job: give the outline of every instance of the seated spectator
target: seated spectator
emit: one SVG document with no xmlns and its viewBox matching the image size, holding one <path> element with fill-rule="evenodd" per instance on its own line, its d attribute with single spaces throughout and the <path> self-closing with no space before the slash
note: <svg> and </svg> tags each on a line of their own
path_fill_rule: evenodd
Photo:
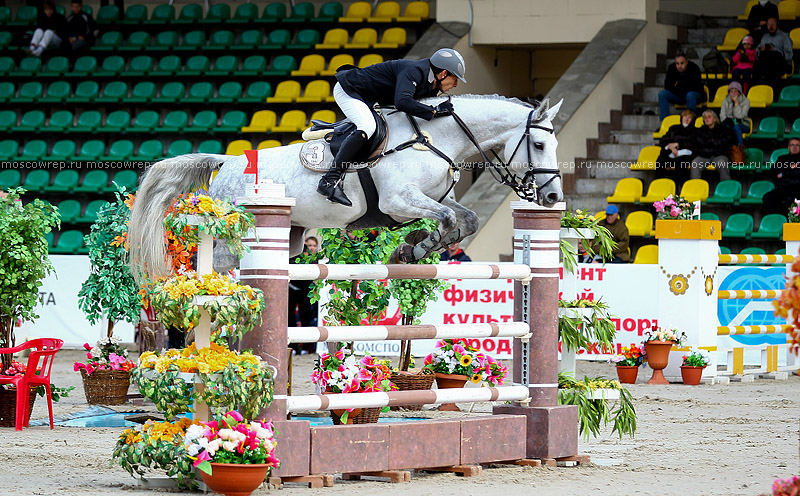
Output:
<svg viewBox="0 0 800 496">
<path fill-rule="evenodd" d="M 607 228 L 618 246 L 612 251 L 613 259 L 609 262 L 614 263 L 631 263 L 629 251 L 629 233 L 625 224 L 619 216 L 619 208 L 615 205 L 608 205 L 606 209 L 606 218 L 598 222 L 599 226 Z M 599 245 L 593 244 L 592 248 L 595 253 L 599 253 Z"/>
<path fill-rule="evenodd" d="M 66 18 L 61 14 L 55 11 L 55 5 L 52 0 L 46 0 L 40 13 L 37 27 L 33 34 L 29 49 L 30 54 L 35 56 L 40 57 L 45 49 L 49 48 L 58 49 L 67 37 L 68 33 L 68 26 Z"/>
<path fill-rule="evenodd" d="M 458 242 L 448 246 L 447 250 L 441 253 L 441 261 L 449 261 L 472 262 L 471 258 L 460 248 L 460 243 Z"/>
<path fill-rule="evenodd" d="M 766 31 L 766 25 L 769 18 L 778 18 L 779 14 L 777 5 L 772 3 L 767 0 L 760 0 L 757 4 L 752 7 L 748 16 L 747 25 L 749 31 L 755 38 L 755 42 L 759 42 L 761 38 Z"/>
<path fill-rule="evenodd" d="M 661 121 L 668 116 L 670 103 L 677 104 L 685 104 L 691 111 L 697 112 L 697 103 L 702 103 L 706 100 L 700 69 L 695 63 L 688 61 L 684 52 L 677 52 L 674 63 L 668 67 L 665 82 L 665 89 L 658 94 Z"/>
<path fill-rule="evenodd" d="M 695 150 L 696 155 L 692 162 L 691 179 L 699 179 L 706 166 L 713 164 L 719 172 L 720 180 L 730 180 L 729 164 L 730 160 L 729 156 L 731 146 L 736 142 L 731 129 L 721 125 L 719 119 L 714 111 L 708 109 L 702 113 L 704 125 L 697 131 Z"/>
<path fill-rule="evenodd" d="M 721 107 L 720 117 L 723 124 L 733 129 L 736 139 L 738 145 L 743 149 L 743 134 L 749 132 L 751 123 L 748 115 L 750 107 L 750 102 L 742 91 L 740 83 L 734 81 L 728 85 L 728 94 L 724 100 Z"/>
<path fill-rule="evenodd" d="M 753 66 L 756 59 L 756 51 L 753 45 L 753 37 L 748 35 L 743 38 L 741 45 L 733 56 L 732 80 L 740 83 L 743 89 L 742 92 L 746 93 L 749 88 L 752 75 Z"/>
<path fill-rule="evenodd" d="M 95 37 L 96 26 L 94 20 L 91 15 L 82 10 L 82 0 L 72 0 L 71 6 L 72 12 L 68 19 L 68 31 L 69 41 L 73 52 L 84 51 L 94 44 Z"/>
<path fill-rule="evenodd" d="M 756 62 L 754 66 L 754 80 L 765 81 L 765 84 L 772 84 L 776 82 L 785 74 L 791 72 L 791 64 L 793 53 L 792 42 L 789 36 L 784 32 L 778 29 L 778 18 L 772 17 L 767 22 L 767 32 L 763 35 L 756 51 Z"/>
<path fill-rule="evenodd" d="M 662 148 L 661 153 L 657 160 L 657 169 L 662 170 L 676 170 L 689 169 L 694 155 L 693 150 L 694 149 L 697 130 L 694 124 L 695 118 L 695 113 L 688 109 L 681 112 L 681 122 L 670 127 L 666 134 L 660 139 L 659 144 Z"/>
<path fill-rule="evenodd" d="M 774 174 L 772 179 L 776 188 L 764 195 L 762 210 L 764 214 L 775 213 L 786 215 L 788 211 L 789 206 L 793 204 L 795 199 L 800 197 L 800 138 L 791 138 L 788 144 L 788 154 L 781 155 L 771 169 Z"/>
</svg>

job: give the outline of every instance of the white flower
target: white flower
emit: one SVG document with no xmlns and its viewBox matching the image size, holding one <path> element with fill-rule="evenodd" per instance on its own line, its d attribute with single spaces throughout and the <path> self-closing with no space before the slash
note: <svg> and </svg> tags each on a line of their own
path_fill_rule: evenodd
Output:
<svg viewBox="0 0 800 496">
<path fill-rule="evenodd" d="M 103 354 L 101 350 L 97 347 L 93 347 L 90 351 L 91 356 L 94 358 L 100 358 L 102 355 Z"/>
<path fill-rule="evenodd" d="M 187 428 L 185 438 L 185 442 L 188 446 L 188 444 L 195 439 L 199 438 L 204 433 L 205 427 L 201 425 L 196 424 L 192 424 Z"/>
<path fill-rule="evenodd" d="M 222 443 L 222 448 L 227 451 L 231 452 L 235 450 L 238 444 L 237 442 L 230 441 L 226 441 Z"/>
<path fill-rule="evenodd" d="M 188 444 L 187 451 L 190 456 L 196 456 L 200 452 L 201 448 L 198 444 L 192 443 Z"/>
<path fill-rule="evenodd" d="M 230 429 L 223 428 L 222 430 L 221 428 L 218 434 L 219 438 L 223 439 L 224 440 L 228 440 L 233 439 L 234 430 Z"/>
</svg>

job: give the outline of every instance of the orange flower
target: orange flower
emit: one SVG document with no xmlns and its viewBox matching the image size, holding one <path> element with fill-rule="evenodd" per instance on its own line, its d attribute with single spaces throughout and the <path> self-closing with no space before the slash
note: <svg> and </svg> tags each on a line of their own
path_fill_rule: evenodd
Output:
<svg viewBox="0 0 800 496">
<path fill-rule="evenodd" d="M 124 204 L 129 208 L 127 209 L 132 210 L 134 201 L 135 201 L 135 195 L 129 193 L 124 201 Z"/>
</svg>

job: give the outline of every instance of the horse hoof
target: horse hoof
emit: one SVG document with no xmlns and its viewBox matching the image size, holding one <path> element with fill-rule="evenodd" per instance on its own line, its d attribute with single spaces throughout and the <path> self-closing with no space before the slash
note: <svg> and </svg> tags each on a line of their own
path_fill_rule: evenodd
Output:
<svg viewBox="0 0 800 496">
<path fill-rule="evenodd" d="M 416 245 L 422 241 L 430 236 L 430 232 L 424 229 L 420 229 L 411 232 L 404 237 L 405 242 L 411 245 Z"/>
<path fill-rule="evenodd" d="M 401 264 L 410 263 L 416 261 L 414 257 L 413 252 L 414 246 L 409 244 L 403 243 L 396 248 L 389 257 L 388 264 Z"/>
</svg>

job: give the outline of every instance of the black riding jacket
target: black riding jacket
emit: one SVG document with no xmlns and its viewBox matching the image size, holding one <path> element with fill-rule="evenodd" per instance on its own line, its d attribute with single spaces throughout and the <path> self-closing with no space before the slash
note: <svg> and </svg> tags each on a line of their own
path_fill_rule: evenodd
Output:
<svg viewBox="0 0 800 496">
<path fill-rule="evenodd" d="M 432 120 L 434 107 L 420 103 L 418 99 L 435 96 L 439 93 L 433 86 L 435 82 L 429 59 L 423 59 L 418 61 L 408 60 L 394 60 L 388 61 L 363 68 L 355 68 L 338 72 L 336 78 L 346 92 L 351 96 L 359 99 L 371 106 L 375 103 L 383 105 L 394 105 L 397 109 L 426 120 Z"/>
</svg>

